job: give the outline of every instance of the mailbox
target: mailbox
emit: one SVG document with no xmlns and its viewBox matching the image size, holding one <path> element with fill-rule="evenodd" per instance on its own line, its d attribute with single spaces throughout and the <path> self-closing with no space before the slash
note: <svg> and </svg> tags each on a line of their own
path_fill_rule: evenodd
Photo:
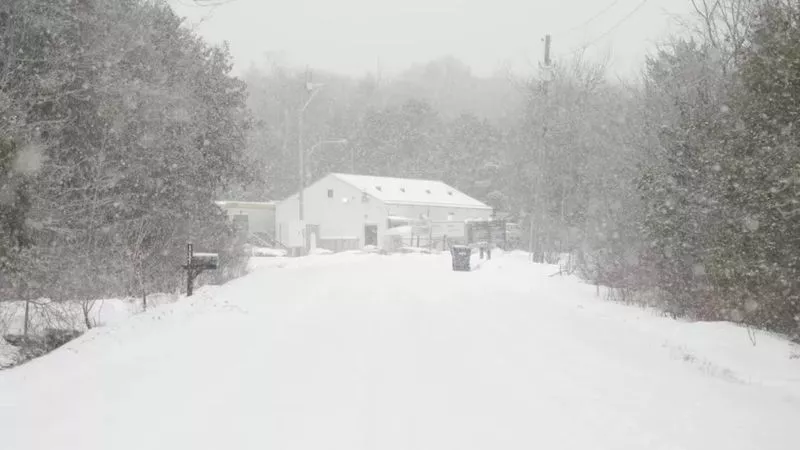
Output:
<svg viewBox="0 0 800 450">
<path fill-rule="evenodd" d="M 216 253 L 193 253 L 191 263 L 193 269 L 198 270 L 214 270 L 218 269 L 219 265 L 219 255 Z"/>
<path fill-rule="evenodd" d="M 182 266 L 186 271 L 187 275 L 187 296 L 191 296 L 193 293 L 193 289 L 194 279 L 202 272 L 208 270 L 217 270 L 219 267 L 219 255 L 216 253 L 194 253 L 193 246 L 190 242 L 187 246 L 187 255 L 186 264 Z"/>
</svg>

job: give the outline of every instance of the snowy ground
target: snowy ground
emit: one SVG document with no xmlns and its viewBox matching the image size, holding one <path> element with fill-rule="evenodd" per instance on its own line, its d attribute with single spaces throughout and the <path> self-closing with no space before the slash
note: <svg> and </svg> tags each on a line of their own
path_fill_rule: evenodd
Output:
<svg viewBox="0 0 800 450">
<path fill-rule="evenodd" d="M 54 302 L 48 299 L 39 299 L 29 304 L 29 334 L 36 336 L 43 336 L 44 331 L 49 328 L 53 329 L 85 331 L 87 328 L 83 311 L 84 301 L 64 301 Z M 2 336 L 24 333 L 25 318 L 25 301 L 5 301 L 0 304 L 0 370 L 17 365 L 21 359 L 19 348 L 9 345 Z M 86 303 L 89 312 L 88 316 L 92 326 L 106 326 L 127 321 L 130 317 L 143 311 L 142 298 L 94 300 Z M 177 301 L 182 297 L 178 294 L 150 294 L 147 299 L 149 309 Z"/>
<path fill-rule="evenodd" d="M 374 255 L 353 253 L 293 259 L 269 258 L 257 262 L 250 275 L 224 286 L 202 288 L 196 296 L 90 332 L 48 356 L 0 374 L 0 446 L 3 450 L 208 449 L 400 450 L 539 449 L 796 449 L 800 404 L 800 350 L 784 341 L 760 332 L 754 347 L 743 329 L 727 324 L 692 324 L 664 319 L 649 311 L 601 301 L 594 296 L 594 288 L 567 277 L 551 277 L 554 267 L 527 264 L 523 255 L 498 256 L 472 273 L 451 272 L 449 255 Z"/>
<path fill-rule="evenodd" d="M 53 328 L 85 331 L 86 327 L 81 301 L 73 301 L 53 302 L 47 299 L 40 299 L 29 304 L 29 329 L 32 334 L 40 333 L 47 328 Z M 143 312 L 142 298 L 126 298 L 124 299 L 111 299 L 95 300 L 88 303 L 89 311 L 89 318 L 93 326 L 104 326 L 127 321 L 131 316 Z M 24 331 L 25 301 L 8 301 L 0 303 L 0 336 L 7 334 L 20 334 Z M 177 294 L 150 294 L 147 299 L 149 308 L 175 302 L 181 297 Z"/>
</svg>

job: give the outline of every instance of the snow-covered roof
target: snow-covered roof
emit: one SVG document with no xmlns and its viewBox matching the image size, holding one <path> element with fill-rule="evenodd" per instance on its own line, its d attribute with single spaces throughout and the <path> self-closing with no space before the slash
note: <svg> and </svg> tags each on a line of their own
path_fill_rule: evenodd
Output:
<svg viewBox="0 0 800 450">
<path fill-rule="evenodd" d="M 399 216 L 393 216 L 391 215 L 387 217 L 388 220 L 402 222 L 413 222 L 416 220 L 415 219 L 407 217 Z"/>
<path fill-rule="evenodd" d="M 265 202 L 239 201 L 216 201 L 215 203 L 219 206 L 223 208 L 232 209 L 274 209 L 277 203 L 273 201 Z"/>
<path fill-rule="evenodd" d="M 332 175 L 381 201 L 388 204 L 407 205 L 424 205 L 458 207 L 481 209 L 491 209 L 489 206 L 475 199 L 440 181 L 384 177 L 344 174 L 336 174 Z"/>
</svg>

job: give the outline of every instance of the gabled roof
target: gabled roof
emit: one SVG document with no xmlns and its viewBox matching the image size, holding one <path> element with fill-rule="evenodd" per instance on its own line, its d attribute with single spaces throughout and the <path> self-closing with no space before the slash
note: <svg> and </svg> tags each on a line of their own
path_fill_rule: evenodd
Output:
<svg viewBox="0 0 800 450">
<path fill-rule="evenodd" d="M 333 176 L 347 183 L 387 204 L 402 205 L 423 205 L 457 207 L 480 209 L 492 209 L 489 206 L 471 197 L 440 181 L 412 179 L 343 174 L 334 173 Z"/>
</svg>

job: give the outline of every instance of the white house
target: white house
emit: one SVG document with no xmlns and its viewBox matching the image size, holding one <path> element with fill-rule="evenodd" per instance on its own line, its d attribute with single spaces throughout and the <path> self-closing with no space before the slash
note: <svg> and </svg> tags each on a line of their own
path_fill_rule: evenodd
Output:
<svg viewBox="0 0 800 450">
<path fill-rule="evenodd" d="M 368 246 L 384 247 L 388 229 L 408 224 L 452 222 L 456 223 L 489 218 L 492 213 L 492 208 L 440 181 L 395 178 L 341 174 L 330 174 L 309 186 L 303 192 L 304 223 L 300 225 L 298 194 L 293 195 L 276 206 L 276 232 L 279 240 L 290 247 L 311 249 L 318 247 L 336 251 L 361 248 Z"/>
<path fill-rule="evenodd" d="M 271 244 L 267 241 L 273 240 L 275 236 L 275 221 L 276 202 L 256 202 L 234 201 L 217 201 L 216 204 L 225 211 L 228 217 L 238 227 L 249 236 L 257 236 L 266 242 L 261 243 L 265 245 Z"/>
</svg>

